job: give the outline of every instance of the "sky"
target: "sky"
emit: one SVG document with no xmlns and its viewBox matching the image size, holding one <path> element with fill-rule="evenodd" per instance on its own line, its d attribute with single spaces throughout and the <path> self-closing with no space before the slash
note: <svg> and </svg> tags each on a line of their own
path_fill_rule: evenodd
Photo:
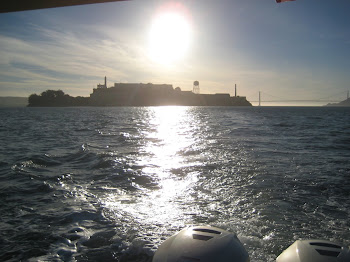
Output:
<svg viewBox="0 0 350 262">
<path fill-rule="evenodd" d="M 237 83 L 237 95 L 248 97 L 248 101 L 257 101 L 260 93 L 264 105 L 282 105 L 275 102 L 269 103 L 264 101 L 279 100 L 285 105 L 321 105 L 329 102 L 290 101 L 295 100 L 346 100 L 350 84 L 350 0 L 299 0 L 277 4 L 274 0 L 190 0 L 176 1 L 154 0 L 132 0 L 130 1 L 57 8 L 0 14 L 0 96 L 27 96 L 50 89 L 61 90 L 72 96 L 89 96 L 93 89 L 107 77 L 107 86 L 113 86 L 116 82 L 170 84 L 183 90 L 192 90 L 194 80 L 199 81 L 200 93 L 229 93 L 234 96 L 234 87 Z M 163 14 L 177 14 L 183 20 L 176 20 L 171 24 L 161 18 Z M 160 59 L 156 56 L 166 55 L 168 59 Z M 163 29 L 156 31 L 157 26 Z"/>
</svg>

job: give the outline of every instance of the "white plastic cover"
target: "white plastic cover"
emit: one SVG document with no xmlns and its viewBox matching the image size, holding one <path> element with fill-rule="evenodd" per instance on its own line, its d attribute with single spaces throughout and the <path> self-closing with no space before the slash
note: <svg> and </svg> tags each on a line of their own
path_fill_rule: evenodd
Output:
<svg viewBox="0 0 350 262">
<path fill-rule="evenodd" d="M 349 248 L 337 244 L 333 242 L 321 240 L 297 240 L 277 257 L 276 262 L 350 262 L 350 253 Z"/>
<path fill-rule="evenodd" d="M 233 262 L 231 261 L 240 262 L 250 262 L 248 254 L 236 235 L 218 228 L 207 226 L 197 226 L 195 227 L 191 227 L 183 230 L 166 240 L 158 249 L 153 258 L 153 262 L 214 262 Z"/>
</svg>

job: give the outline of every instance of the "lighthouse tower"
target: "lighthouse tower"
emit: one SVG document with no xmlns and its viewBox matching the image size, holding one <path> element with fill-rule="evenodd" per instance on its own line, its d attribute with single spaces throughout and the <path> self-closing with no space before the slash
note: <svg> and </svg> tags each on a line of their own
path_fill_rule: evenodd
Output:
<svg viewBox="0 0 350 262">
<path fill-rule="evenodd" d="M 107 77 L 105 76 L 104 80 L 104 84 L 99 84 L 98 83 L 97 88 L 107 88 Z"/>
</svg>

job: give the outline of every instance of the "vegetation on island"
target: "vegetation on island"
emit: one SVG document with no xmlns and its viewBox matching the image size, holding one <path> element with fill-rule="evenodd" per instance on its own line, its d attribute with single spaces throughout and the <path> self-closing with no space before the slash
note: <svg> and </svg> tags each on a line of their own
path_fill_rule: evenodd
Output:
<svg viewBox="0 0 350 262">
<path fill-rule="evenodd" d="M 31 107 L 48 107 L 81 106 L 88 106 L 89 104 L 89 98 L 87 97 L 83 97 L 79 96 L 77 97 L 73 97 L 67 94 L 66 94 L 61 90 L 48 90 L 43 92 L 39 95 L 35 94 L 30 95 L 28 99 L 28 106 Z"/>
</svg>

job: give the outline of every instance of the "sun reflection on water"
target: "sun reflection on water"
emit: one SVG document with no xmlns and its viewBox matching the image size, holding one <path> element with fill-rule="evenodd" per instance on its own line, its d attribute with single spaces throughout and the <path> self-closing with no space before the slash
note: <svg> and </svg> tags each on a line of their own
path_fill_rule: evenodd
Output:
<svg viewBox="0 0 350 262">
<path fill-rule="evenodd" d="M 192 125 L 189 113 L 189 108 L 185 107 L 162 107 L 160 108 L 153 108 L 154 117 L 148 122 L 154 131 L 147 132 L 146 135 L 148 138 L 149 142 L 145 149 L 146 153 L 150 156 L 150 159 L 146 159 L 152 163 L 152 164 L 157 166 L 157 173 L 159 169 L 163 170 L 167 170 L 181 166 L 184 161 L 183 157 L 178 153 L 182 150 L 190 146 L 194 142 L 193 135 Z M 147 173 L 148 169 L 143 171 Z M 152 171 L 152 169 L 148 171 Z"/>
<path fill-rule="evenodd" d="M 185 207 L 182 203 L 190 200 L 190 190 L 197 180 L 197 173 L 183 174 L 183 170 L 180 175 L 178 170 L 186 167 L 186 159 L 182 152 L 195 143 L 195 138 L 194 133 L 196 129 L 196 121 L 191 113 L 191 108 L 187 107 L 168 106 L 160 107 L 148 108 L 149 112 L 146 126 L 139 131 L 143 133 L 145 141 L 144 147 L 140 150 L 136 165 L 143 166 L 142 175 L 152 178 L 157 184 L 156 190 L 145 187 L 141 188 L 141 193 L 131 194 L 118 192 L 109 195 L 105 198 L 104 205 L 108 208 L 122 211 L 141 223 L 181 226 L 185 223 L 186 218 Z"/>
</svg>

